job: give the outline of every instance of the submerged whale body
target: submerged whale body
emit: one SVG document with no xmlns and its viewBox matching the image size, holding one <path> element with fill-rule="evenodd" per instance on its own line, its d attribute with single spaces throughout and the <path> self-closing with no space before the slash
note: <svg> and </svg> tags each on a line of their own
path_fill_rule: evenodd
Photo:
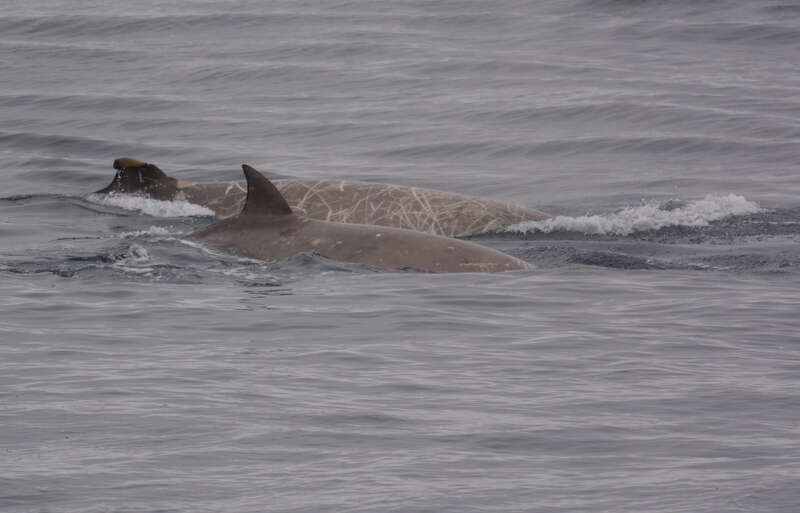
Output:
<svg viewBox="0 0 800 513">
<path fill-rule="evenodd" d="M 293 210 L 300 215 L 322 220 L 395 227 L 454 237 L 463 237 L 496 230 L 525 221 L 538 221 L 550 217 L 542 212 L 503 202 L 436 190 L 379 183 L 343 180 L 307 180 L 281 179 L 272 181 Z M 138 193 L 162 200 L 182 200 L 201 205 L 214 211 L 219 217 L 229 217 L 241 211 L 246 195 L 245 182 L 211 182 L 201 183 L 180 181 L 167 175 L 155 165 L 130 158 L 119 158 L 113 162 L 117 172 L 111 184 L 97 193 Z"/>
<path fill-rule="evenodd" d="M 217 222 L 191 235 L 190 239 L 221 247 L 235 254 L 263 260 L 278 260 L 303 252 L 315 252 L 329 259 L 391 269 L 418 269 L 439 272 L 491 272 L 532 269 L 530 264 L 499 251 L 470 242 L 405 229 L 317 220 L 295 214 L 276 187 L 266 178 L 250 166 L 242 165 L 247 181 L 247 195 L 244 207 L 238 215 Z"/>
</svg>

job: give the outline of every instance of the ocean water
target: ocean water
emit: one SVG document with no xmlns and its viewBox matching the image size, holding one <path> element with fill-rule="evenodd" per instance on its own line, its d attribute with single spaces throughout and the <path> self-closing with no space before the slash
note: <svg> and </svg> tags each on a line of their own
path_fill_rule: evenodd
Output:
<svg viewBox="0 0 800 513">
<path fill-rule="evenodd" d="M 0 512 L 242 512 L 800 512 L 800 6 L 786 0 L 689 0 L 403 1 L 396 2 L 207 0 L 164 2 L 6 0 L 0 26 Z M 439 274 L 383 271 L 304 254 L 277 263 L 246 260 L 183 239 L 214 219 L 198 206 L 133 198 L 105 199 L 89 194 L 110 182 L 114 157 L 146 159 L 182 180 L 239 180 L 243 162 L 276 176 L 369 180 L 435 188 L 500 199 L 550 211 L 554 218 L 473 238 L 536 264 L 537 271 L 496 274 Z"/>
</svg>

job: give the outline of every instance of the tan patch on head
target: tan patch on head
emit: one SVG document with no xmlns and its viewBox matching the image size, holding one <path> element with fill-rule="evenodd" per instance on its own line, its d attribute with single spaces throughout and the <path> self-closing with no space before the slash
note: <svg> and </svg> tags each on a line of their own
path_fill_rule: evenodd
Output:
<svg viewBox="0 0 800 513">
<path fill-rule="evenodd" d="M 127 157 L 116 158 L 113 165 L 114 169 L 122 170 L 130 168 L 135 168 L 143 166 L 145 163 L 133 158 Z"/>
</svg>

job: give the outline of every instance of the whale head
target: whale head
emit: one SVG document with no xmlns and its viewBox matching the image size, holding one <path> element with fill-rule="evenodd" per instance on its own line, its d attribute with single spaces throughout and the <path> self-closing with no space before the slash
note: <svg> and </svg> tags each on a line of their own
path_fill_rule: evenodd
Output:
<svg viewBox="0 0 800 513">
<path fill-rule="evenodd" d="M 128 157 L 124 157 L 114 160 L 113 167 L 118 171 L 110 185 L 95 192 L 101 194 L 116 193 L 139 194 L 160 200 L 173 200 L 178 189 L 177 180 L 167 175 L 153 164 L 147 163 Z"/>
</svg>

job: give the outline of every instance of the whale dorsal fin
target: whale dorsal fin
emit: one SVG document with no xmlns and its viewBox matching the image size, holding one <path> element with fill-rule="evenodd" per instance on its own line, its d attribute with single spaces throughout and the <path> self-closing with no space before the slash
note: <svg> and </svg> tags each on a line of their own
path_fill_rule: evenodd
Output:
<svg viewBox="0 0 800 513">
<path fill-rule="evenodd" d="M 124 157 L 114 160 L 113 167 L 118 171 L 110 185 L 95 192 L 100 194 L 105 193 L 117 193 L 144 194 L 153 198 L 163 200 L 172 200 L 177 191 L 177 180 L 167 175 L 155 165 L 147 163 L 128 157 Z"/>
<path fill-rule="evenodd" d="M 250 166 L 243 163 L 242 167 L 247 181 L 247 196 L 245 205 L 240 216 L 280 216 L 291 215 L 292 211 L 288 204 L 276 187 L 265 177 L 259 172 Z"/>
</svg>

